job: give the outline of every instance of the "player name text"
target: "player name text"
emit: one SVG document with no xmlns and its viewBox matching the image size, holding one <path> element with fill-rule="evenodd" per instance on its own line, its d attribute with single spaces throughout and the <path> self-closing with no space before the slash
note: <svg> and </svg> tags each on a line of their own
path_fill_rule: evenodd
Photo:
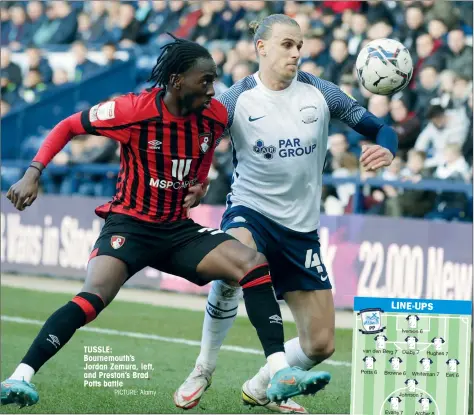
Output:
<svg viewBox="0 0 474 415">
<path fill-rule="evenodd" d="M 427 351 L 427 355 L 436 356 L 443 356 L 449 354 L 446 352 L 436 352 L 438 351 L 433 352 Z"/>
<path fill-rule="evenodd" d="M 99 371 L 97 372 L 88 372 L 84 373 L 84 378 L 91 379 L 97 379 L 95 378 L 104 379 L 149 379 L 150 377 L 148 372 L 139 372 L 135 371 L 131 372 L 103 372 Z"/>
<path fill-rule="evenodd" d="M 385 370 L 384 373 L 386 375 L 401 375 L 405 376 L 406 374 L 406 372 L 405 371 L 401 372 L 395 371 L 389 371 Z"/>
<path fill-rule="evenodd" d="M 439 372 L 435 373 L 431 373 L 421 372 L 413 371 L 412 374 L 414 376 L 429 376 L 427 377 L 434 376 L 438 376 L 439 374 Z"/>
<path fill-rule="evenodd" d="M 116 363 L 102 364 L 97 363 L 93 364 L 89 364 L 85 363 L 84 370 L 112 370 L 116 371 L 125 370 L 129 370 L 138 371 L 139 367 L 135 364 L 120 364 Z M 142 370 L 153 370 L 153 367 L 151 363 L 145 364 L 141 363 L 140 368 Z"/>
</svg>

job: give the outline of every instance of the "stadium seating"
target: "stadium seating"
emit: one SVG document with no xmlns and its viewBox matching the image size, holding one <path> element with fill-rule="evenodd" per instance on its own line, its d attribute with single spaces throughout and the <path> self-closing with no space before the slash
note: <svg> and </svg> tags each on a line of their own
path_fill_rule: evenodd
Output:
<svg viewBox="0 0 474 415">
<path fill-rule="evenodd" d="M 324 208 L 327 213 L 338 214 L 349 211 L 387 215 L 410 215 L 401 209 L 404 190 L 433 192 L 437 195 L 423 216 L 439 219 L 472 220 L 472 194 L 469 190 L 472 182 L 472 91 L 472 61 L 472 3 L 468 2 L 320 2 L 256 2 L 224 1 L 202 2 L 175 1 L 171 3 L 134 1 L 121 2 L 105 1 L 77 2 L 43 1 L 41 16 L 33 15 L 26 2 L 6 2 L 1 5 L 3 20 L 1 36 L 2 50 L 11 51 L 2 55 L 2 176 L 2 191 L 6 190 L 21 174 L 25 164 L 32 158 L 49 130 L 62 119 L 109 97 L 149 86 L 146 81 L 162 45 L 169 39 L 165 31 L 206 44 L 217 63 L 219 75 L 215 90 L 222 91 L 255 69 L 255 52 L 247 28 L 250 21 L 273 12 L 285 13 L 296 19 L 305 32 L 305 45 L 302 51 L 301 68 L 334 82 L 394 128 L 402 139 L 398 165 L 367 181 L 357 165 L 360 137 L 339 123 L 332 124 L 330 142 L 339 141 L 339 147 L 330 145 L 325 180 Z M 372 38 L 387 36 L 401 40 L 411 51 L 415 64 L 415 74 L 409 88 L 391 99 L 373 97 L 357 84 L 351 63 L 363 44 Z M 467 161 L 469 168 L 448 177 L 439 175 L 439 165 L 426 165 L 420 180 L 409 168 L 410 149 L 414 147 L 430 158 L 437 146 L 423 148 L 417 139 L 430 124 L 428 108 L 439 104 L 454 117 L 464 117 L 467 132 L 459 156 Z M 43 191 L 76 192 L 93 195 L 112 192 L 110 172 L 117 170 L 117 157 L 112 157 L 106 166 L 51 166 L 57 181 L 68 184 L 61 187 L 43 183 Z M 228 189 L 232 169 L 231 158 L 219 155 L 222 169 L 211 172 L 213 179 L 223 183 L 214 189 Z M 443 203 L 456 209 L 456 214 L 439 212 L 439 195 L 455 192 L 466 195 L 461 208 L 449 198 L 443 197 Z M 24 7 L 29 15 L 22 30 L 11 22 L 10 13 L 14 7 Z M 337 38 L 346 40 L 347 50 L 341 64 L 331 45 Z M 103 177 L 93 189 L 81 187 L 80 178 L 88 173 Z M 54 11 L 61 33 L 46 18 L 47 11 Z M 222 196 L 209 194 L 209 203 L 220 203 Z M 348 194 L 342 197 L 343 183 Z M 400 102 L 405 107 L 400 116 Z"/>
</svg>

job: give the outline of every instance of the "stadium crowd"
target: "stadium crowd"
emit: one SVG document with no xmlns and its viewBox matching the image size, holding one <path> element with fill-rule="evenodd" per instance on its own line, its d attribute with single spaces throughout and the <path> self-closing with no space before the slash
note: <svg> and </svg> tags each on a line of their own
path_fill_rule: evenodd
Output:
<svg viewBox="0 0 474 415">
<path fill-rule="evenodd" d="M 399 152 L 392 165 L 379 175 L 387 181 L 406 180 L 416 182 L 427 178 L 472 182 L 473 125 L 472 102 L 473 57 L 472 43 L 473 25 L 472 2 L 437 0 L 409 1 L 275 1 L 155 1 L 98 1 L 78 2 L 54 1 L 2 2 L 0 7 L 1 29 L 1 98 L 0 109 L 2 117 L 19 106 L 37 101 L 58 86 L 83 80 L 117 63 L 117 51 L 126 50 L 137 62 L 137 91 L 150 85 L 145 83 L 162 45 L 169 40 L 168 32 L 206 45 L 217 63 L 219 78 L 215 85 L 217 94 L 256 70 L 256 54 L 248 28 L 251 21 L 273 13 L 284 13 L 297 20 L 305 34 L 300 69 L 333 82 L 397 131 L 399 138 Z M 324 188 L 324 211 L 330 215 L 354 211 L 355 192 L 360 192 L 358 210 L 371 214 L 463 220 L 472 220 L 472 201 L 464 193 L 401 189 L 387 184 L 381 187 L 365 186 L 360 189 L 349 183 Z M 359 85 L 354 66 L 358 52 L 370 40 L 384 37 L 398 39 L 410 50 L 414 63 L 414 72 L 409 87 L 391 97 L 373 95 Z M 344 125 L 334 122 L 331 126 L 325 172 L 336 177 L 374 177 L 375 173 L 362 171 L 357 160 L 365 139 Z M 87 163 L 117 163 L 119 158 L 118 145 L 103 137 L 84 136 L 74 140 L 53 161 L 60 166 Z M 218 146 L 210 173 L 211 184 L 204 203 L 222 205 L 229 190 L 233 165 L 230 138 L 225 138 Z M 114 176 L 82 175 L 78 192 L 85 195 L 109 196 L 114 193 Z M 71 176 L 49 176 L 45 171 L 42 186 L 45 192 L 71 194 Z M 50 45 L 70 48 L 74 61 L 74 74 L 48 59 Z M 27 64 L 21 68 L 14 60 L 17 53 L 25 53 Z M 90 51 L 101 51 L 103 59 L 99 64 L 90 58 Z M 2 191 L 9 184 L 3 180 Z"/>
</svg>

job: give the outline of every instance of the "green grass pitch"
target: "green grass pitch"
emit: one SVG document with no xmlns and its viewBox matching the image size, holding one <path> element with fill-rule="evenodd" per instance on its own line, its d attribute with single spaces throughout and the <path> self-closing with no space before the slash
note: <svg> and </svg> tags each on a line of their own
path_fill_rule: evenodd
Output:
<svg viewBox="0 0 474 415">
<path fill-rule="evenodd" d="M 135 303 L 115 301 L 88 328 L 110 329 L 94 332 L 79 330 L 61 352 L 46 364 L 33 379 L 40 395 L 40 402 L 33 407 L 20 409 L 11 405 L 2 407 L 2 413 L 181 413 L 184 412 L 175 407 L 172 398 L 173 393 L 187 376 L 192 368 L 199 351 L 195 345 L 171 343 L 170 339 L 176 338 L 200 341 L 203 313 Z M 198 407 L 187 412 L 194 413 L 270 413 L 264 409 L 250 409 L 241 404 L 240 386 L 264 364 L 264 355 L 221 350 L 211 389 L 207 391 Z M 148 370 L 149 379 L 124 379 L 124 389 L 154 391 L 155 395 L 116 395 L 113 387 L 84 387 L 84 346 L 109 346 L 114 356 L 133 355 L 137 364 L 152 364 L 154 371 Z M 332 380 L 325 390 L 312 397 L 298 397 L 297 401 L 306 407 L 310 413 L 337 414 L 349 413 L 351 369 L 348 363 L 351 359 L 352 330 L 337 329 L 336 334 L 336 352 L 331 358 L 336 364 L 320 364 L 317 369 L 330 371 Z M 1 318 L 7 316 L 39 321 L 44 321 L 55 310 L 70 300 L 71 295 L 46 293 L 14 288 L 2 287 L 1 298 Z M 39 325 L 2 320 L 1 331 L 1 368 L 2 380 L 10 375 L 40 329 Z M 247 319 L 238 317 L 224 344 L 261 350 L 255 331 Z M 297 335 L 294 323 L 285 323 L 285 338 L 289 339 Z M 127 336 L 119 332 L 129 332 L 145 334 L 142 338 Z"/>
</svg>

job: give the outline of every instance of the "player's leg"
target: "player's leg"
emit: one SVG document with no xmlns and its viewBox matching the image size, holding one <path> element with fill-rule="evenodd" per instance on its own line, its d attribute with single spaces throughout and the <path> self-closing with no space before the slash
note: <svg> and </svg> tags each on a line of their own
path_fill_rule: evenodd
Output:
<svg viewBox="0 0 474 415">
<path fill-rule="evenodd" d="M 335 331 L 335 312 L 332 292 L 329 288 L 324 290 L 304 291 L 297 291 L 285 293 L 284 297 L 291 310 L 296 323 L 299 337 L 299 341 L 293 340 L 290 347 L 299 365 L 308 370 L 328 358 L 334 353 L 335 347 L 334 337 Z"/>
<path fill-rule="evenodd" d="M 213 373 L 216 367 L 218 353 L 228 332 L 232 326 L 236 317 L 242 290 L 238 283 L 216 280 L 212 282 L 208 296 L 202 331 L 201 348 L 195 366 L 187 378 L 174 393 L 174 402 L 176 406 L 185 409 L 189 409 L 198 405 L 203 394 L 210 386 Z M 226 232 L 247 246 L 257 251 L 257 246 L 250 230 L 243 227 L 229 228 Z"/>
<path fill-rule="evenodd" d="M 205 371 L 212 374 L 216 367 L 218 353 L 230 328 L 231 328 L 235 320 L 240 297 L 242 290 L 238 283 L 226 282 L 219 280 L 213 281 L 208 296 L 208 300 L 203 325 L 201 345 L 201 350 L 196 362 L 196 366 L 200 366 Z M 253 250 L 257 251 L 257 247 L 251 232 L 247 229 L 242 227 L 228 229 L 226 232 Z"/>
<path fill-rule="evenodd" d="M 140 256 L 142 252 L 148 252 L 148 247 L 143 247 L 143 239 L 140 231 L 135 237 L 134 229 L 138 223 L 123 215 L 109 215 L 99 237 L 89 260 L 85 282 L 80 292 L 69 302 L 57 310 L 48 318 L 19 365 L 10 378 L 3 382 L 1 386 L 1 404 L 17 403 L 22 406 L 35 404 L 39 398 L 35 388 L 30 383 L 32 376 L 67 343 L 78 329 L 95 319 L 99 314 L 114 298 L 126 280 L 146 265 L 148 258 Z"/>
<path fill-rule="evenodd" d="M 175 275 L 179 275 L 201 285 L 217 279 L 239 283 L 243 290 L 243 294 L 248 316 L 258 335 L 268 362 L 272 379 L 266 394 L 270 400 L 279 401 L 301 394 L 308 394 L 313 384 L 329 381 L 329 374 L 305 372 L 297 368 L 290 368 L 286 360 L 283 343 L 284 337 L 280 309 L 274 292 L 267 262 L 263 255 L 248 247 L 221 231 L 204 228 L 196 224 L 187 224 L 176 236 L 180 241 L 180 248 L 173 252 L 167 260 Z M 190 240 L 186 233 L 191 233 L 196 236 Z M 187 258 L 186 264 L 182 260 L 183 256 Z"/>
<path fill-rule="evenodd" d="M 325 372 L 306 372 L 298 368 L 290 367 L 285 356 L 283 326 L 280 309 L 274 292 L 268 264 L 265 257 L 235 240 L 231 240 L 222 243 L 207 254 L 197 267 L 197 271 L 203 279 L 213 280 L 222 277 L 226 280 L 238 282 L 242 288 L 247 312 L 249 319 L 256 330 L 264 351 L 270 372 L 270 382 L 267 389 L 267 397 L 272 401 L 281 401 L 297 395 L 313 393 L 322 388 L 330 381 L 330 375 Z"/>
<path fill-rule="evenodd" d="M 18 366 L 10 377 L 1 384 L 1 404 L 17 403 L 20 407 L 33 405 L 39 400 L 39 396 L 35 388 L 30 382 L 34 374 L 49 360 L 59 352 L 72 337 L 76 330 L 94 320 L 99 314 L 113 299 L 128 276 L 127 266 L 121 260 L 108 256 L 99 256 L 94 258 L 89 262 L 87 275 L 84 285 L 81 290 L 73 299 L 53 313 L 46 321 Z"/>
<path fill-rule="evenodd" d="M 334 307 L 331 286 L 326 269 L 321 259 L 319 239 L 316 232 L 305 235 L 299 234 L 295 239 L 290 232 L 282 238 L 284 242 L 282 250 L 275 255 L 276 249 L 269 249 L 269 259 L 273 269 L 272 276 L 278 298 L 284 298 L 291 310 L 297 326 L 299 337 L 290 340 L 285 343 L 285 350 L 288 362 L 292 366 L 297 366 L 305 370 L 309 370 L 328 357 L 334 352 Z M 269 382 L 270 376 L 268 365 L 265 365 L 249 382 L 250 389 L 261 393 Z"/>
</svg>

